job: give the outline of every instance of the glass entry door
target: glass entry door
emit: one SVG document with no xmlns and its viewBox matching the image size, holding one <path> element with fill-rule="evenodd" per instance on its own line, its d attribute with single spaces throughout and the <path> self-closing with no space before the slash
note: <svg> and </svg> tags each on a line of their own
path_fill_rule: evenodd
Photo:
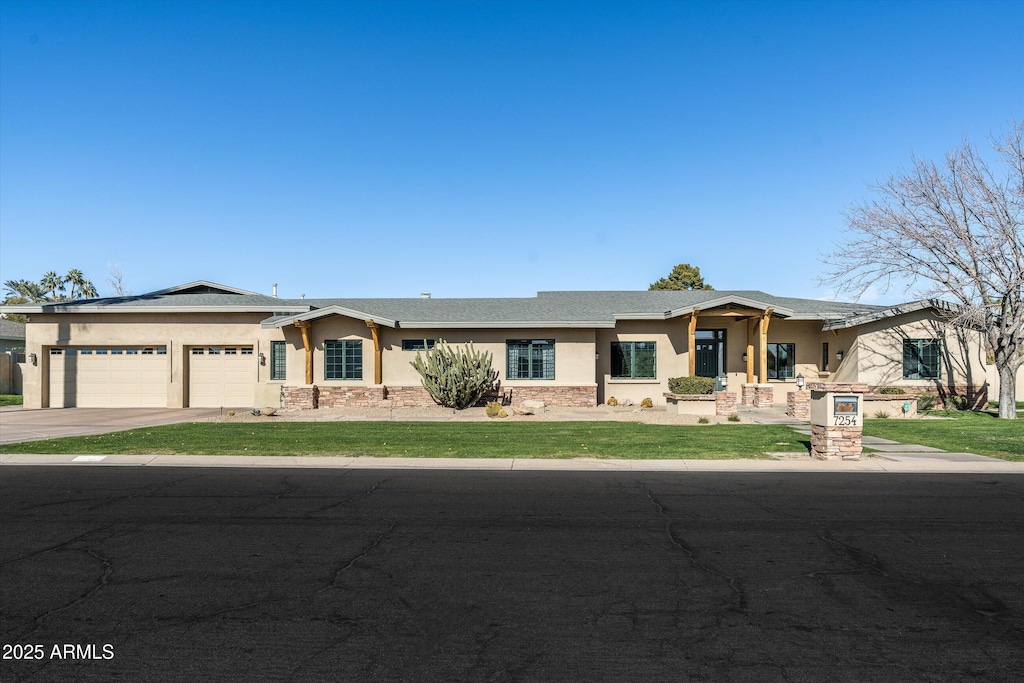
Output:
<svg viewBox="0 0 1024 683">
<path fill-rule="evenodd" d="M 695 376 L 712 377 L 717 377 L 725 371 L 725 330 L 695 330 Z"/>
</svg>

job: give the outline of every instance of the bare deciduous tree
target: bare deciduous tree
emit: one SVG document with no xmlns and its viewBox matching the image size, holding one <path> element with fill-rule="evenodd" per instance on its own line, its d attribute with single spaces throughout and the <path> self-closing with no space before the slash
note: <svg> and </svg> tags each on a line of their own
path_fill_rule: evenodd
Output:
<svg viewBox="0 0 1024 683">
<path fill-rule="evenodd" d="M 109 262 L 109 275 L 107 282 L 113 290 L 116 296 L 120 297 L 131 296 L 133 292 L 125 286 L 124 275 L 119 263 L 115 262 Z"/>
<path fill-rule="evenodd" d="M 884 292 L 893 284 L 902 283 L 922 296 L 950 298 L 958 305 L 947 314 L 949 324 L 983 332 L 1000 377 L 999 416 L 1015 419 L 1015 375 L 1024 360 L 1024 145 L 1024 123 L 1012 122 L 1005 136 L 991 143 L 998 157 L 999 173 L 993 172 L 969 140 L 947 154 L 942 165 L 914 157 L 911 169 L 903 170 L 874 187 L 876 199 L 853 205 L 847 212 L 846 240 L 825 258 L 832 269 L 823 279 L 841 290 L 859 295 L 874 284 Z"/>
</svg>

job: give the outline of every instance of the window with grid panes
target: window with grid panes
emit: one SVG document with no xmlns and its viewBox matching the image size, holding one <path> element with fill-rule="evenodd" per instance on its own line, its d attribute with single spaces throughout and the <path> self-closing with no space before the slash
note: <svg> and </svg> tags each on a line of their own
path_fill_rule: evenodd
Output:
<svg viewBox="0 0 1024 683">
<path fill-rule="evenodd" d="M 325 368 L 325 379 L 348 380 L 362 380 L 362 340 L 329 340 L 324 342 Z"/>
<path fill-rule="evenodd" d="M 656 379 L 656 342 L 640 342 L 611 342 L 611 378 L 616 379 Z"/>
<path fill-rule="evenodd" d="M 941 379 L 941 365 L 940 361 L 941 343 L 939 339 L 908 339 L 903 341 L 903 379 Z"/>
<path fill-rule="evenodd" d="M 270 354 L 270 380 L 286 380 L 286 343 L 283 341 L 271 341 Z"/>
<path fill-rule="evenodd" d="M 553 380 L 555 376 L 555 340 L 506 340 L 507 358 L 507 379 L 532 379 Z"/>
</svg>

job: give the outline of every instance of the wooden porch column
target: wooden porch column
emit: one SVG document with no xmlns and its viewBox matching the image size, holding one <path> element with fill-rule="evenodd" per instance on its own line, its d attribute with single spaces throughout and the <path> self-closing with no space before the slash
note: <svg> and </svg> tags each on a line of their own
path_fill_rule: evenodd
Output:
<svg viewBox="0 0 1024 683">
<path fill-rule="evenodd" d="M 762 314 L 759 324 L 759 354 L 760 358 L 759 379 L 760 383 L 767 383 L 767 342 L 768 332 L 771 316 L 774 310 L 773 308 L 767 308 Z"/>
<path fill-rule="evenodd" d="M 305 350 L 305 384 L 309 385 L 313 384 L 313 350 L 311 338 L 311 331 L 312 323 L 309 321 L 295 321 L 294 325 L 299 328 L 302 334 L 303 345 Z"/>
<path fill-rule="evenodd" d="M 382 351 L 379 333 L 380 329 L 380 325 L 368 319 L 365 323 L 371 332 L 374 346 L 374 383 L 378 385 L 382 384 Z"/>
<path fill-rule="evenodd" d="M 688 319 L 688 376 L 695 376 L 695 360 L 696 362 L 695 336 L 697 321 L 697 316 L 700 309 L 694 308 Z"/>
<path fill-rule="evenodd" d="M 750 317 L 747 321 L 746 371 L 746 383 L 750 384 L 754 383 L 754 329 L 759 320 Z"/>
</svg>

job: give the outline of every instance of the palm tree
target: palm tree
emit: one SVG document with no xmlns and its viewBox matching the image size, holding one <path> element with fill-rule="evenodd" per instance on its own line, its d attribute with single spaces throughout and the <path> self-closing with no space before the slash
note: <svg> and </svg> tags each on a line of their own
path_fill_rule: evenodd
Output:
<svg viewBox="0 0 1024 683">
<path fill-rule="evenodd" d="M 78 297 L 83 298 L 91 298 L 99 296 L 94 284 L 89 280 L 85 279 L 84 274 L 78 269 L 69 269 L 67 274 L 64 278 L 64 283 L 71 283 L 71 290 L 69 296 L 70 300 L 76 300 L 76 287 L 78 290 Z"/>
<path fill-rule="evenodd" d="M 6 296 L 4 303 L 10 304 L 21 303 L 34 303 L 46 300 L 46 292 L 40 284 L 23 279 L 21 280 L 7 280 L 3 285 L 6 292 Z"/>
<path fill-rule="evenodd" d="M 48 271 L 43 276 L 39 283 L 44 292 L 49 292 L 50 296 L 46 299 L 53 301 L 61 300 L 64 298 L 58 295 L 58 292 L 64 293 L 65 287 L 65 278 L 60 277 L 55 271 Z"/>
</svg>

